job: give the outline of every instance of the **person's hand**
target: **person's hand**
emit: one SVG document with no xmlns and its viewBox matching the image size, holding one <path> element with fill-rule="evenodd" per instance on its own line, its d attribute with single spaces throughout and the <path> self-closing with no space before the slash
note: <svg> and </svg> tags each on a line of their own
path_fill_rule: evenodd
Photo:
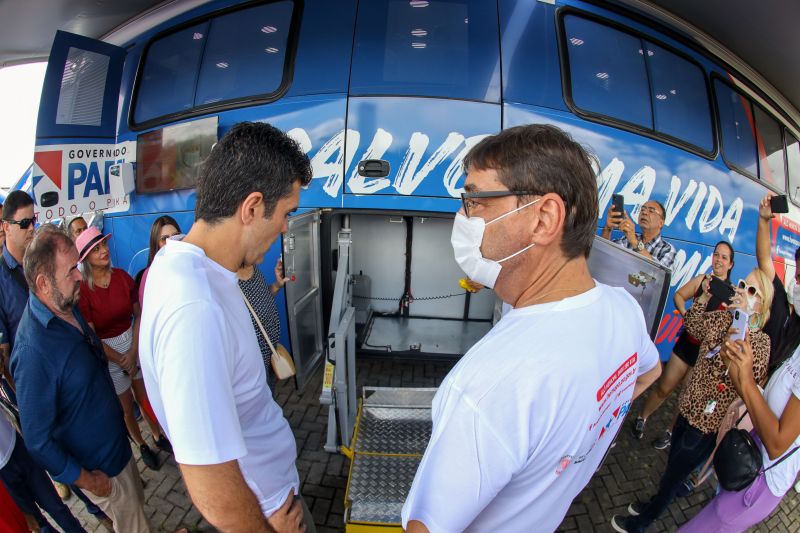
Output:
<svg viewBox="0 0 800 533">
<path fill-rule="evenodd" d="M 626 212 L 622 214 L 624 214 L 624 219 L 620 222 L 618 227 L 624 234 L 628 242 L 632 245 L 637 240 L 635 232 L 635 224 Z"/>
<path fill-rule="evenodd" d="M 36 520 L 33 516 L 29 514 L 23 513 L 26 523 L 28 528 L 31 533 L 40 533 L 41 529 Z"/>
<path fill-rule="evenodd" d="M 747 302 L 745 290 L 738 287 L 734 288 L 735 293 L 731 300 L 728 304 L 726 308 L 731 311 L 737 310 L 743 310 L 747 306 Z"/>
<path fill-rule="evenodd" d="M 87 490 L 99 497 L 106 497 L 111 494 L 112 488 L 111 479 L 103 472 L 99 470 L 88 471 L 82 470 L 80 475 L 74 484 L 79 487 Z"/>
<path fill-rule="evenodd" d="M 286 282 L 290 281 L 290 277 L 283 277 L 283 268 L 282 257 L 278 257 L 274 271 L 275 277 L 275 281 L 272 285 L 276 288 L 276 292 L 286 284 Z"/>
<path fill-rule="evenodd" d="M 304 533 L 307 528 L 303 521 L 304 515 L 300 498 L 295 497 L 293 490 L 290 490 L 287 498 L 280 508 L 267 519 L 268 524 L 278 533 Z"/>
<path fill-rule="evenodd" d="M 138 358 L 136 353 L 132 348 L 131 350 L 122 355 L 122 359 L 119 363 L 123 370 L 127 372 L 129 376 L 134 376 L 136 372 L 136 368 L 138 363 Z"/>
<path fill-rule="evenodd" d="M 720 355 L 727 366 L 730 379 L 734 386 L 740 394 L 745 386 L 754 381 L 753 370 L 753 353 L 749 333 L 747 333 L 745 340 L 729 340 L 724 343 L 720 351 Z"/>
<path fill-rule="evenodd" d="M 605 226 L 606 229 L 610 230 L 615 229 L 619 229 L 620 225 L 624 220 L 624 214 L 614 210 L 612 205 L 608 211 Z"/>
<path fill-rule="evenodd" d="M 770 201 L 770 198 L 776 194 L 771 193 L 761 199 L 759 206 L 759 215 L 762 219 L 766 220 L 770 220 L 776 216 L 772 212 Z"/>
</svg>

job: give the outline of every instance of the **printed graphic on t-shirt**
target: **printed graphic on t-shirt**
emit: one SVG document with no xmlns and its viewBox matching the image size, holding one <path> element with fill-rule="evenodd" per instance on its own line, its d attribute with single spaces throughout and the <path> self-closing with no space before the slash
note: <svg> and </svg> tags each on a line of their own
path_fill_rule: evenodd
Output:
<svg viewBox="0 0 800 533">
<path fill-rule="evenodd" d="M 594 430 L 598 425 L 602 424 L 598 437 L 598 441 L 620 420 L 624 418 L 630 408 L 630 400 L 626 401 L 619 406 L 616 401 L 629 389 L 635 385 L 636 381 L 638 365 L 638 353 L 634 353 L 617 368 L 605 381 L 596 393 L 596 397 L 600 414 L 594 423 L 589 426 L 589 431 Z M 609 413 L 612 406 L 616 407 Z"/>
</svg>

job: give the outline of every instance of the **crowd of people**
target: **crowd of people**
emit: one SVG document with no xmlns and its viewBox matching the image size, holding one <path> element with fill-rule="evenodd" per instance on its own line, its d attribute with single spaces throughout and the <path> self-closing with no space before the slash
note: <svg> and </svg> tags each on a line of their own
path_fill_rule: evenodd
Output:
<svg viewBox="0 0 800 533">
<path fill-rule="evenodd" d="M 769 197 L 760 202 L 756 249 L 758 266 L 735 285 L 729 276 L 734 265 L 734 248 L 725 240 L 714 247 L 710 273 L 697 276 L 675 292 L 675 305 L 685 325 L 663 370 L 639 306 L 625 290 L 595 282 L 586 262 L 598 225 L 597 189 L 590 154 L 561 130 L 544 124 L 512 128 L 478 142 L 463 160 L 467 176 L 451 239 L 456 261 L 471 280 L 494 291 L 508 307 L 501 319 L 451 370 L 434 396 L 432 434 L 401 513 L 407 532 L 554 530 L 604 460 L 636 398 L 650 389 L 640 413 L 630 417 L 633 437 L 643 439 L 650 416 L 681 386 L 675 419 L 654 441 L 655 448 L 670 450 L 664 474 L 649 500 L 630 502 L 626 516 L 613 515 L 611 525 L 618 532 L 644 532 L 674 500 L 703 481 L 729 429 L 748 424 L 763 467 L 739 490 L 721 490 L 682 531 L 741 531 L 765 519 L 778 505 L 800 470 L 800 337 L 800 320 L 772 263 Z M 258 265 L 281 233 L 311 177 L 311 164 L 296 142 L 274 127 L 261 123 L 241 123 L 232 128 L 212 150 L 197 184 L 194 223 L 184 236 L 176 219 L 161 215 L 151 226 L 147 266 L 134 277 L 112 265 L 107 235 L 77 216 L 62 229 L 49 223 L 37 229 L 33 201 L 25 192 L 12 191 L 3 207 L 0 277 L 0 491 L 1 525 L 14 532 L 52 529 L 43 510 L 66 532 L 85 531 L 61 500 L 71 490 L 109 530 L 137 533 L 151 531 L 131 442 L 148 468 L 160 468 L 160 454 L 173 454 L 195 507 L 219 531 L 315 531 L 314 522 L 300 491 L 295 438 L 273 395 L 280 323 L 274 297 L 287 282 L 279 259 L 270 285 Z M 601 234 L 644 256 L 671 268 L 677 250 L 660 235 L 665 222 L 665 207 L 652 199 L 641 206 L 637 228 L 629 214 L 610 209 Z M 138 410 L 154 439 L 147 443 L 138 427 Z M 585 324 L 580 336 L 574 334 L 574 324 Z"/>
</svg>

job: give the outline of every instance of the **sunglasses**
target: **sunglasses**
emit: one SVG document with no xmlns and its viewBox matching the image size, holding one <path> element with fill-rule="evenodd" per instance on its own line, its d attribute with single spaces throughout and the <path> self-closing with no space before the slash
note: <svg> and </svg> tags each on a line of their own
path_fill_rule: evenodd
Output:
<svg viewBox="0 0 800 533">
<path fill-rule="evenodd" d="M 18 225 L 22 230 L 26 230 L 33 224 L 37 222 L 37 217 L 35 216 L 31 218 L 25 218 L 18 221 L 16 220 L 12 220 L 6 219 L 5 221 L 10 224 Z"/>
<path fill-rule="evenodd" d="M 745 280 L 739 280 L 738 284 L 738 288 L 741 289 L 746 290 L 746 294 L 750 296 L 757 296 L 762 297 L 759 290 L 756 286 L 746 284 Z"/>
</svg>

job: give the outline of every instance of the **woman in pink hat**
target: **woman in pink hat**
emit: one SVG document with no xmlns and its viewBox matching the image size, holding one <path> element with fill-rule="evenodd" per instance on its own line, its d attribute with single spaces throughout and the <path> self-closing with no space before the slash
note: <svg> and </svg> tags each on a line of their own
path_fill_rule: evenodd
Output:
<svg viewBox="0 0 800 533">
<path fill-rule="evenodd" d="M 146 415 L 152 412 L 138 365 L 138 333 L 141 310 L 134 281 L 124 270 L 112 267 L 107 240 L 112 235 L 104 235 L 94 227 L 90 227 L 77 236 L 76 243 L 83 270 L 83 279 L 81 283 L 79 305 L 82 315 L 102 340 L 110 372 L 116 392 L 123 408 L 126 426 L 130 435 L 138 446 L 144 463 L 150 468 L 156 470 L 160 467 L 157 455 L 144 441 L 135 417 L 133 406 L 133 394 Z M 171 453 L 171 447 L 156 419 L 151 415 L 145 417 L 158 447 Z"/>
</svg>

